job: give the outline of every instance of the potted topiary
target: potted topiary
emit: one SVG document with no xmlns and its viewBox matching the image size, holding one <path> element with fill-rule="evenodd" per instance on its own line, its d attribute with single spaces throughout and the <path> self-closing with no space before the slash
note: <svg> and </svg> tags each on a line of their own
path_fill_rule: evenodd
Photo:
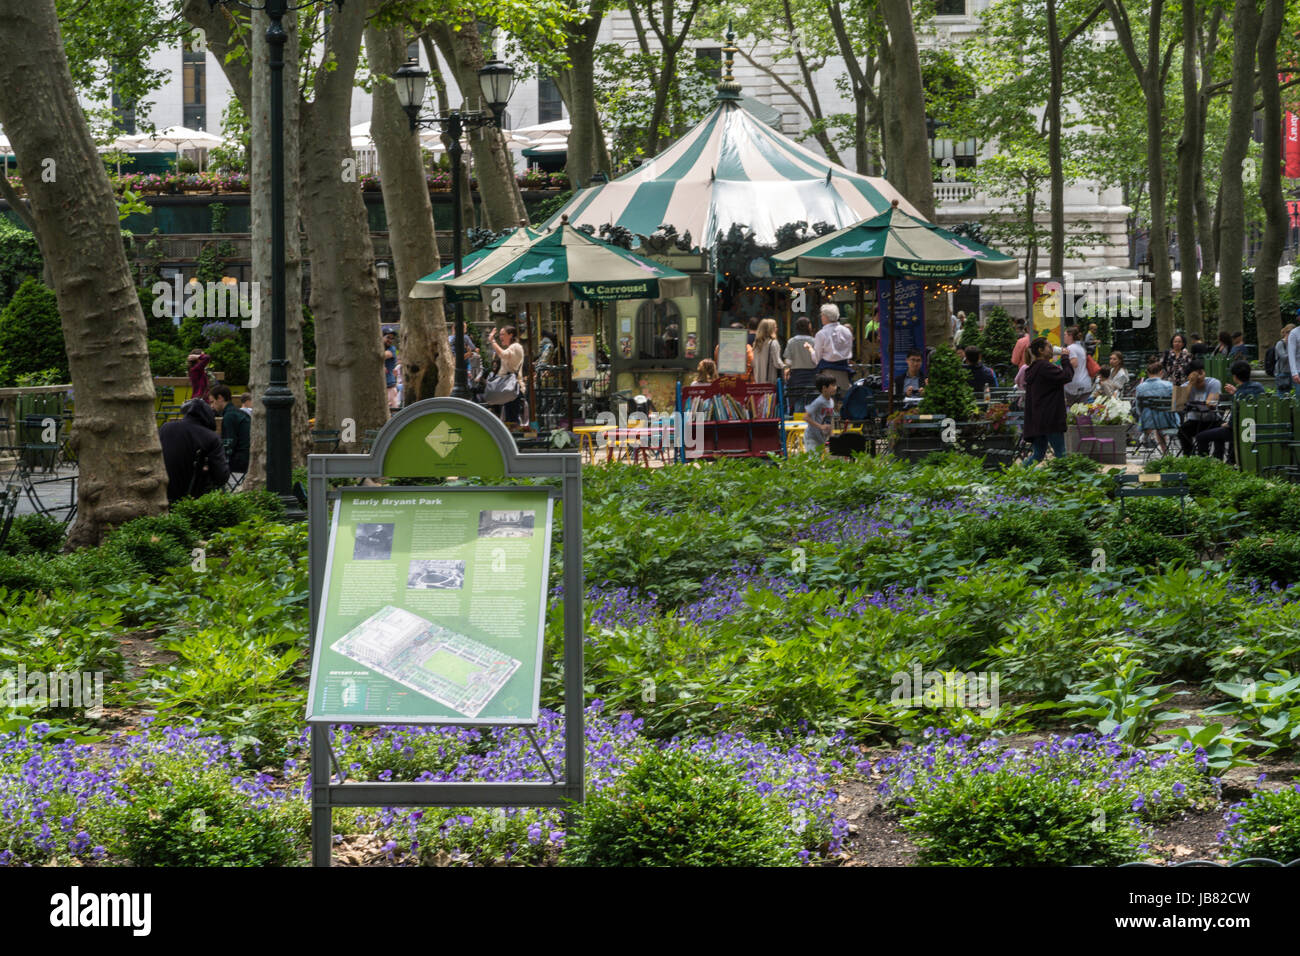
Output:
<svg viewBox="0 0 1300 956">
<path fill-rule="evenodd" d="M 923 401 L 915 413 L 902 413 L 890 420 L 893 454 L 912 462 L 919 461 L 938 451 L 955 450 L 963 430 L 961 426 L 975 418 L 976 404 L 967 374 L 957 353 L 949 344 L 942 344 L 931 354 Z M 954 424 L 954 430 L 946 433 L 943 424 L 949 418 Z M 951 443 L 944 438 L 953 438 Z"/>
</svg>

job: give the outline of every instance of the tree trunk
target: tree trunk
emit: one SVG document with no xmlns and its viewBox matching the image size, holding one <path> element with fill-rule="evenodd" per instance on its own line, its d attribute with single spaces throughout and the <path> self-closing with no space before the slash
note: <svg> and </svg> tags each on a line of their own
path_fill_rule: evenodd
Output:
<svg viewBox="0 0 1300 956">
<path fill-rule="evenodd" d="M 1262 169 L 1259 179 L 1259 194 L 1265 217 L 1264 234 L 1254 273 L 1254 301 L 1259 356 L 1279 338 L 1282 325 L 1278 281 L 1278 270 L 1285 244 L 1288 225 L 1288 216 L 1282 189 L 1283 144 L 1282 137 L 1283 120 L 1279 80 L 1277 48 L 1285 14 L 1284 0 L 1265 0 L 1258 41 L 1258 58 L 1263 107 Z"/>
<path fill-rule="evenodd" d="M 136 517 L 160 513 L 166 506 L 166 476 L 157 433 L 145 322 L 122 244 L 116 200 L 78 101 L 64 51 L 53 0 L 0 0 L 0 121 L 12 143 L 36 221 L 45 240 L 41 251 L 52 272 L 77 405 L 72 439 L 78 455 L 77 513 L 66 543 L 71 547 L 97 544 L 105 532 Z"/>
<path fill-rule="evenodd" d="M 594 15 L 572 32 L 566 50 L 570 65 L 556 77 L 557 84 L 569 113 L 571 128 L 568 144 L 566 171 L 574 189 L 585 186 L 597 170 L 612 173 L 608 166 L 608 156 L 602 158 L 607 165 L 602 165 L 600 123 L 595 97 L 594 60 L 594 45 L 602 18 Z"/>
<path fill-rule="evenodd" d="M 377 27 L 373 22 L 366 28 L 366 50 L 374 75 L 371 130 L 378 154 L 382 187 L 401 310 L 400 356 L 403 375 L 404 399 L 407 403 L 451 393 L 454 362 L 449 345 L 442 299 L 412 299 L 410 293 L 418 279 L 440 267 L 430 200 L 418 137 L 410 128 L 408 117 L 399 104 L 393 84 L 381 81 L 405 63 L 406 43 L 402 27 Z"/>
<path fill-rule="evenodd" d="M 1218 244 L 1220 280 L 1219 311 L 1219 330 L 1239 331 L 1243 328 L 1242 261 L 1245 230 L 1245 212 L 1243 170 L 1253 126 L 1256 44 L 1259 33 L 1260 19 L 1254 0 L 1248 0 L 1234 6 L 1232 31 L 1234 39 L 1230 120 L 1222 157 L 1220 191 L 1221 210 L 1219 221 Z"/>
<path fill-rule="evenodd" d="M 895 111 L 894 134 L 897 138 L 895 153 L 901 161 L 901 168 L 890 167 L 891 180 L 926 219 L 933 219 L 934 213 L 933 177 L 926 125 L 926 101 L 918 48 L 908 0 L 881 0 L 880 5 L 889 31 L 891 86 L 896 104 Z"/>
<path fill-rule="evenodd" d="M 346 4 L 332 19 L 329 40 L 332 70 L 322 64 L 315 74 L 313 102 L 301 104 L 301 178 L 304 216 L 311 267 L 311 304 L 316 330 L 317 426 L 325 428 L 343 428 L 346 419 L 355 424 L 356 440 L 342 444 L 349 451 L 358 449 L 365 430 L 380 427 L 388 420 L 381 350 L 380 305 L 367 213 L 356 175 L 351 147 L 349 120 L 352 91 L 366 9 L 364 4 Z"/>
<path fill-rule="evenodd" d="M 1199 126 L 1199 99 L 1197 81 L 1197 41 L 1200 29 L 1200 13 L 1196 3 L 1184 0 L 1182 21 L 1183 33 L 1182 79 L 1184 126 L 1177 148 L 1177 229 L 1179 240 L 1179 260 L 1184 326 L 1188 333 L 1203 334 L 1196 250 L 1196 195 L 1198 158 L 1201 154 L 1201 136 Z"/>
<path fill-rule="evenodd" d="M 1049 132 L 1050 218 L 1049 270 L 1051 277 L 1063 278 L 1065 245 L 1064 178 L 1061 125 L 1061 105 L 1063 81 L 1063 46 L 1058 29 L 1056 0 L 1047 0 L 1046 13 L 1049 56 L 1049 93 L 1046 109 L 1046 118 Z M 1028 226 L 1033 230 L 1032 220 Z"/>
<path fill-rule="evenodd" d="M 477 181 L 480 207 L 488 228 L 500 230 L 517 225 L 527 214 L 515 176 L 511 157 L 498 130 L 491 128 L 467 132 L 466 140 L 472 154 Z M 485 63 L 481 38 L 476 23 L 467 23 L 456 32 L 444 23 L 430 23 L 429 30 L 444 58 L 451 68 L 466 110 L 484 109 L 477 72 Z"/>
</svg>

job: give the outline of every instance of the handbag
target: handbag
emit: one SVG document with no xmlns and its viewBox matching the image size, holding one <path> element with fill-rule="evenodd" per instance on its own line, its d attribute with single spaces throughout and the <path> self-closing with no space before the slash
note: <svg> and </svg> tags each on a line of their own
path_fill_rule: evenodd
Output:
<svg viewBox="0 0 1300 956">
<path fill-rule="evenodd" d="M 1086 355 L 1086 356 L 1086 364 L 1088 376 L 1094 379 L 1101 369 L 1101 367 L 1091 354 Z"/>
<path fill-rule="evenodd" d="M 519 394 L 518 376 L 513 372 L 503 374 L 498 373 L 491 375 L 486 380 L 483 397 L 484 404 L 491 405 L 505 405 L 515 400 Z"/>
</svg>

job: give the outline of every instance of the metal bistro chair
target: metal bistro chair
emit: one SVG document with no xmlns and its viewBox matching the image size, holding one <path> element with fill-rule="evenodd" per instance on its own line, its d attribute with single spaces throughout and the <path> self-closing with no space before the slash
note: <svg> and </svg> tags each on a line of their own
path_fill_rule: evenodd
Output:
<svg viewBox="0 0 1300 956">
<path fill-rule="evenodd" d="M 225 485 L 226 490 L 233 492 L 239 489 L 246 475 L 246 471 L 237 475 L 232 469 Z M 235 439 L 233 437 L 222 439 L 223 450 L 225 454 L 228 464 L 232 457 L 234 449 Z"/>
<path fill-rule="evenodd" d="M 1161 497 L 1178 497 L 1180 501 L 1180 514 L 1185 519 L 1185 503 L 1190 494 L 1187 473 L 1164 472 L 1155 474 L 1116 474 L 1116 497 L 1119 501 L 1121 517 L 1124 512 L 1124 503 L 1127 498 L 1152 496 Z"/>
<path fill-rule="evenodd" d="M 1114 455 L 1115 438 L 1096 436 L 1094 426 L 1089 415 L 1078 415 L 1075 420 L 1079 435 L 1079 452 L 1093 458 L 1100 463 L 1104 461 L 1104 450 L 1108 445 Z"/>
<path fill-rule="evenodd" d="M 1177 439 L 1177 425 L 1148 429 L 1142 427 L 1145 411 L 1158 415 L 1162 413 L 1176 416 L 1164 401 L 1153 402 L 1138 396 L 1136 400 L 1137 428 L 1137 437 L 1134 449 L 1134 456 L 1142 458 L 1145 464 L 1158 452 L 1163 457 L 1176 454 L 1181 446 Z M 1165 448 L 1162 452 L 1158 441 L 1147 432 L 1159 432 L 1165 439 Z"/>
<path fill-rule="evenodd" d="M 1260 423 L 1255 426 L 1256 439 L 1251 448 L 1251 453 L 1258 458 L 1262 448 L 1279 447 L 1289 451 L 1289 464 L 1262 466 L 1256 469 L 1257 474 L 1279 474 L 1294 482 L 1300 478 L 1300 465 L 1297 461 L 1297 451 L 1300 447 L 1300 442 L 1295 441 L 1292 426 L 1288 421 L 1279 423 Z"/>
<path fill-rule="evenodd" d="M 7 485 L 0 493 L 0 546 L 2 546 L 7 538 L 13 521 L 17 506 L 22 494 L 22 489 L 15 485 Z"/>
<path fill-rule="evenodd" d="M 365 430 L 362 439 L 362 453 L 367 454 L 371 452 L 374 443 L 381 429 L 375 428 Z"/>
<path fill-rule="evenodd" d="M 315 453 L 322 453 L 331 454 L 336 453 L 341 442 L 341 429 L 316 429 L 311 432 Z"/>
</svg>

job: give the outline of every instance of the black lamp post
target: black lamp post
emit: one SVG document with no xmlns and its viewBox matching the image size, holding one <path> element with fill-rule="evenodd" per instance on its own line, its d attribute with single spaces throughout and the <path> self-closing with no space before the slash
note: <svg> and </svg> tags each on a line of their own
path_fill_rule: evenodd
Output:
<svg viewBox="0 0 1300 956">
<path fill-rule="evenodd" d="M 271 200 L 272 279 L 271 350 L 268 386 L 262 400 L 266 413 L 266 488 L 279 496 L 291 517 L 302 517 L 305 512 L 290 488 L 291 478 L 292 408 L 295 400 L 288 386 L 286 348 L 286 297 L 283 279 L 285 267 L 284 159 L 283 150 L 284 100 L 283 88 L 285 33 L 282 24 L 283 15 L 316 4 L 310 1 L 291 5 L 287 0 L 265 0 L 261 7 L 237 0 L 208 0 L 210 8 L 233 3 L 246 9 L 265 11 L 270 21 L 266 34 L 270 54 Z M 341 11 L 344 0 L 333 0 Z"/>
<path fill-rule="evenodd" d="M 439 115 L 420 115 L 429 74 L 415 62 L 407 62 L 392 75 L 399 102 L 409 119 L 411 132 L 421 127 L 442 127 L 449 140 L 448 151 L 452 165 L 453 246 L 452 250 L 454 274 L 458 278 L 462 273 L 462 247 L 464 228 L 461 202 L 462 136 L 466 129 L 498 127 L 512 90 L 514 69 L 505 63 L 494 58 L 478 71 L 481 95 L 489 110 L 455 110 Z M 455 374 L 452 396 L 468 400 L 469 396 L 465 364 L 464 323 L 461 303 L 454 302 L 455 338 Z"/>
</svg>

